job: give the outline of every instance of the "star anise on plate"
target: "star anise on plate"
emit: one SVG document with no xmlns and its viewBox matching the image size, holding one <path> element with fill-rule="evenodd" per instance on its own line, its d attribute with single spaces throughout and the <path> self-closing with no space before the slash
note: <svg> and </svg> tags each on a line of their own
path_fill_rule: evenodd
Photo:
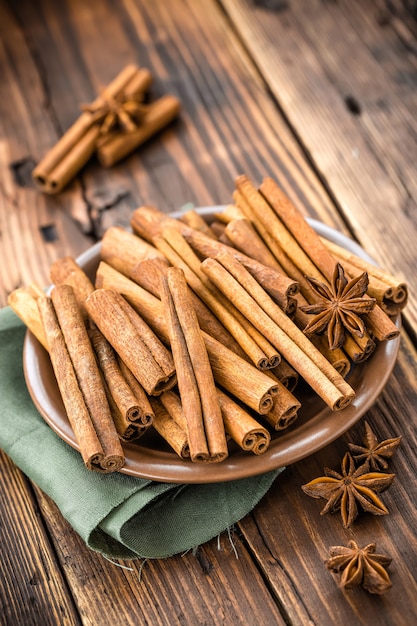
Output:
<svg viewBox="0 0 417 626">
<path fill-rule="evenodd" d="M 370 593 L 380 595 L 387 591 L 392 585 L 390 578 L 385 568 L 391 563 L 392 559 L 385 555 L 376 553 L 376 543 L 371 543 L 361 549 L 355 541 L 350 540 L 347 547 L 343 546 L 334 546 L 329 549 L 330 558 L 324 562 L 328 570 L 339 573 L 343 572 L 340 581 L 340 586 L 344 589 L 349 589 L 360 584 Z"/>
<path fill-rule="evenodd" d="M 115 97 L 107 96 L 102 97 L 103 103 L 97 106 L 91 105 L 83 105 L 82 109 L 92 114 L 92 123 L 100 123 L 100 134 L 105 135 L 114 130 L 120 130 L 124 132 L 132 132 L 136 130 L 140 124 L 143 117 L 146 113 L 148 109 L 147 105 L 137 100 L 126 98 L 122 93 Z"/>
<path fill-rule="evenodd" d="M 401 442 L 401 436 L 399 437 L 387 439 L 379 442 L 376 436 L 369 425 L 365 420 L 365 433 L 363 441 L 364 445 L 362 446 L 351 443 L 348 444 L 354 459 L 358 462 L 368 461 L 371 469 L 377 471 L 381 469 L 386 470 L 388 467 L 387 459 L 389 459 L 393 456 Z"/>
<path fill-rule="evenodd" d="M 347 330 L 351 334 L 363 337 L 366 332 L 366 326 L 361 316 L 371 311 L 375 305 L 376 299 L 366 296 L 369 282 L 368 274 L 365 272 L 350 280 L 346 277 L 345 272 L 341 264 L 337 262 L 333 275 L 330 286 L 312 277 L 306 277 L 307 282 L 318 299 L 317 303 L 299 307 L 302 311 L 308 314 L 314 314 L 314 317 L 303 330 L 306 335 L 327 333 L 330 349 L 338 348 L 343 344 Z"/>
<path fill-rule="evenodd" d="M 395 478 L 395 474 L 391 474 L 369 471 L 369 463 L 367 462 L 356 468 L 352 457 L 348 451 L 342 461 L 340 473 L 328 468 L 324 469 L 325 476 L 319 477 L 302 486 L 302 490 L 308 495 L 317 499 L 322 498 L 328 501 L 321 511 L 321 515 L 331 512 L 341 511 L 343 525 L 346 529 L 351 526 L 359 513 L 358 504 L 365 511 L 377 515 L 387 515 L 389 511 L 377 494 L 389 488 Z"/>
</svg>

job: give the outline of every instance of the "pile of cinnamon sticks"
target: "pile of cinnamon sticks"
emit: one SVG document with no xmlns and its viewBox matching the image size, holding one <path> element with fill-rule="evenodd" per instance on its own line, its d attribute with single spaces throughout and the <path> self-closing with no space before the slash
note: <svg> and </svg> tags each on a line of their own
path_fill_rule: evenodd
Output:
<svg viewBox="0 0 417 626">
<path fill-rule="evenodd" d="M 389 315 L 401 311 L 407 300 L 406 284 L 362 261 L 319 237 L 271 179 L 265 179 L 257 190 L 245 175 L 238 178 L 233 202 L 209 224 L 194 210 L 176 220 L 153 207 L 142 206 L 131 217 L 132 233 L 113 226 L 104 235 L 94 285 L 72 258 L 57 260 L 51 268 L 52 291 L 48 296 L 34 286 L 13 291 L 8 302 L 49 353 L 72 429 L 87 467 L 101 471 L 116 471 L 124 464 L 122 441 L 132 441 L 153 427 L 180 457 L 196 463 L 220 462 L 228 457 L 232 445 L 259 455 L 267 450 L 273 435 L 295 423 L 301 404 L 296 391 L 300 376 L 334 412 L 350 405 L 356 394 L 346 379 L 352 364 L 370 357 L 376 342 L 395 338 L 399 331 Z M 305 275 L 314 275 L 329 284 L 337 262 L 344 264 L 349 278 L 364 270 L 369 274 L 369 294 L 377 303 L 366 316 L 366 332 L 362 337 L 347 335 L 342 347 L 331 350 L 324 335 L 309 337 L 303 331 L 307 322 L 298 305 L 315 301 Z"/>
</svg>

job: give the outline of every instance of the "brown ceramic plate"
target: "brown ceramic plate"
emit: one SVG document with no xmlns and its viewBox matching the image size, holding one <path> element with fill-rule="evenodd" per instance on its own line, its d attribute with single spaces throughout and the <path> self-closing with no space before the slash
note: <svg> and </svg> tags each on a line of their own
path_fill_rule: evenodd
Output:
<svg viewBox="0 0 417 626">
<path fill-rule="evenodd" d="M 126 464 L 121 471 L 132 476 L 168 482 L 191 483 L 201 483 L 227 481 L 256 475 L 291 464 L 315 452 L 339 437 L 358 421 L 373 404 L 383 389 L 394 367 L 399 346 L 399 338 L 378 345 L 372 356 L 364 363 L 354 367 L 347 379 L 356 392 L 355 400 L 350 406 L 339 412 L 333 412 L 312 392 L 306 389 L 298 396 L 302 403 L 298 418 L 292 427 L 282 433 L 274 433 L 269 449 L 264 454 L 257 456 L 232 448 L 227 461 L 212 465 L 201 465 L 182 460 L 166 446 L 156 433 L 146 434 L 135 444 L 125 444 Z M 46 421 L 61 438 L 74 448 L 78 449 L 60 397 L 48 354 L 29 331 L 25 340 L 23 359 L 26 382 L 34 403 Z M 340 233 L 316 221 L 309 221 L 319 234 L 357 254 L 372 261 L 360 247 Z M 100 244 L 96 244 L 78 258 L 78 262 L 90 276 L 94 276 L 99 260 Z M 213 213 L 221 211 L 223 207 L 206 207 L 197 210 L 209 219 Z M 400 327 L 400 315 L 396 323 Z"/>
</svg>

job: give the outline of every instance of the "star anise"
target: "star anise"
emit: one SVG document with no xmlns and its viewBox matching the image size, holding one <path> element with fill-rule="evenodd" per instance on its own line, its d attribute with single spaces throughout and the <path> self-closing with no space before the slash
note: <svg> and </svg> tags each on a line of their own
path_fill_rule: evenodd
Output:
<svg viewBox="0 0 417 626">
<path fill-rule="evenodd" d="M 334 546 L 329 549 L 330 558 L 324 562 L 328 570 L 339 573 L 343 572 L 340 581 L 340 586 L 344 589 L 349 589 L 360 584 L 370 593 L 380 595 L 387 591 L 392 585 L 390 578 L 385 568 L 391 563 L 392 559 L 385 555 L 376 553 L 376 544 L 372 543 L 361 549 L 355 541 L 350 540 L 347 547 L 343 546 Z"/>
<path fill-rule="evenodd" d="M 365 421 L 365 435 L 363 441 L 364 445 L 360 446 L 352 443 L 348 444 L 354 459 L 359 462 L 368 461 L 371 469 L 377 471 L 381 469 L 387 470 L 388 466 L 387 459 L 390 459 L 394 454 L 400 444 L 402 437 L 399 437 L 387 439 L 379 442 L 367 421 Z"/>
<path fill-rule="evenodd" d="M 100 123 L 100 134 L 105 135 L 114 130 L 121 130 L 124 132 L 132 132 L 136 130 L 148 109 L 148 106 L 137 100 L 126 98 L 122 93 L 115 97 L 106 96 L 102 96 L 102 104 L 97 106 L 91 105 L 83 105 L 82 109 L 92 114 L 92 123 Z"/>
<path fill-rule="evenodd" d="M 325 476 L 317 478 L 302 486 L 302 490 L 308 495 L 317 498 L 323 498 L 328 501 L 320 513 L 323 515 L 329 512 L 333 513 L 340 509 L 343 525 L 346 529 L 353 524 L 358 514 L 358 503 L 364 511 L 377 515 L 384 515 L 390 513 L 377 494 L 389 488 L 396 475 L 369 471 L 369 466 L 367 462 L 356 468 L 352 457 L 350 453 L 346 453 L 342 461 L 340 473 L 327 468 L 324 469 Z"/>
<path fill-rule="evenodd" d="M 307 334 L 321 334 L 327 330 L 327 334 L 330 348 L 334 349 L 339 347 L 343 344 L 346 331 L 362 338 L 367 330 L 361 316 L 371 311 L 375 305 L 376 299 L 365 296 L 369 283 L 368 274 L 365 272 L 348 281 L 341 263 L 337 263 L 333 275 L 330 286 L 312 277 L 306 277 L 307 282 L 319 300 L 314 304 L 299 307 L 302 312 L 316 315 L 307 325 L 303 332 Z"/>
</svg>

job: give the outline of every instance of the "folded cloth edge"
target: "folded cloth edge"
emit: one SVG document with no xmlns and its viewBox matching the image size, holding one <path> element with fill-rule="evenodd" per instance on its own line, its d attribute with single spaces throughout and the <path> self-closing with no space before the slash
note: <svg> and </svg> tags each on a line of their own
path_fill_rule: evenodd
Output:
<svg viewBox="0 0 417 626">
<path fill-rule="evenodd" d="M 183 485 L 156 482 L 120 474 L 102 475 L 86 469 L 79 454 L 59 437 L 43 419 L 35 407 L 26 388 L 22 364 L 23 343 L 26 330 L 24 325 L 8 306 L 0 311 L 0 445 L 16 464 L 43 492 L 54 500 L 64 517 L 90 548 L 110 558 L 132 559 L 139 558 L 164 558 L 205 543 L 244 517 L 266 493 L 281 470 L 276 470 L 263 475 L 229 482 L 198 485 Z"/>
</svg>

